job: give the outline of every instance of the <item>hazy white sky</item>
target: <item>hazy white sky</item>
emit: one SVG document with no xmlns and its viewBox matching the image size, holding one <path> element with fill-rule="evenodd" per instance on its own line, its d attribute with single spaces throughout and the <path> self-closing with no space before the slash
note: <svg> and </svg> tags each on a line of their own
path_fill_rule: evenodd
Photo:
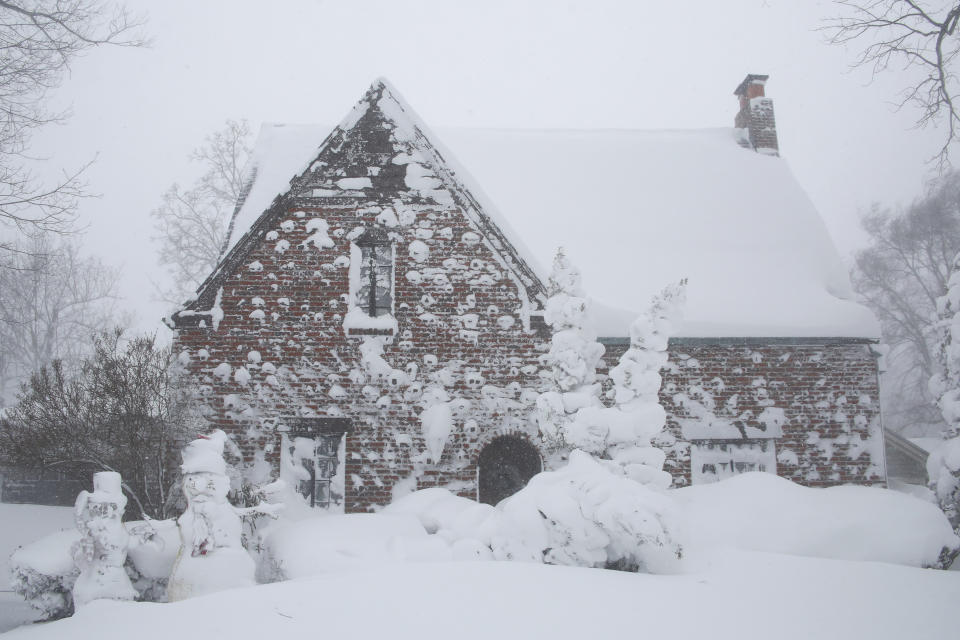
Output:
<svg viewBox="0 0 960 640">
<path fill-rule="evenodd" d="M 905 203 L 917 195 L 931 169 L 923 162 L 937 150 L 938 132 L 912 130 L 914 111 L 896 112 L 891 105 L 904 81 L 902 72 L 891 73 L 870 84 L 867 72 L 847 70 L 855 51 L 827 45 L 817 27 L 838 11 L 832 2 L 809 0 L 733 0 L 542 2 L 357 1 L 279 0 L 269 3 L 240 0 L 127 0 L 127 6 L 148 16 L 149 49 L 101 49 L 81 58 L 53 100 L 74 112 L 68 124 L 47 130 L 36 139 L 36 151 L 51 159 L 49 168 L 73 168 L 96 156 L 88 175 L 91 189 L 103 197 L 83 203 L 86 249 L 123 268 L 122 292 L 141 329 L 156 329 L 166 308 L 151 299 L 152 281 L 160 280 L 149 214 L 171 182 L 190 183 L 199 169 L 186 162 L 187 155 L 228 118 L 247 118 L 256 130 L 261 122 L 338 123 L 375 77 L 386 76 L 424 120 L 435 129 L 446 126 L 541 128 L 696 128 L 731 126 L 737 107 L 732 91 L 747 72 L 771 74 L 766 94 L 774 99 L 782 155 L 820 210 L 841 252 L 846 255 L 860 243 L 857 214 L 872 202 Z"/>
</svg>

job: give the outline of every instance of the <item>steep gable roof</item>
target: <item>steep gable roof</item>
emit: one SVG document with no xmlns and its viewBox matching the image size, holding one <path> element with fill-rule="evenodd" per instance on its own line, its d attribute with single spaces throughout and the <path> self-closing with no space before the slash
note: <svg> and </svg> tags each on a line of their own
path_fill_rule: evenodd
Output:
<svg viewBox="0 0 960 640">
<path fill-rule="evenodd" d="M 568 257 L 581 268 L 585 290 L 603 303 L 637 312 L 647 308 L 650 298 L 668 284 L 687 277 L 687 304 L 677 337 L 808 337 L 879 338 L 879 325 L 871 312 L 855 301 L 847 272 L 819 213 L 793 175 L 786 159 L 757 153 L 738 145 L 736 128 L 692 130 L 549 130 L 463 129 L 439 130 L 443 139 L 532 248 L 535 257 L 548 260 L 558 245 L 564 245 Z M 599 335 L 625 335 L 629 314 L 604 314 L 600 319 Z"/>
<path fill-rule="evenodd" d="M 676 334 L 681 337 L 878 338 L 880 327 L 870 311 L 854 301 L 846 270 L 820 216 L 782 158 L 764 156 L 738 145 L 734 128 L 685 131 L 442 129 L 439 134 L 464 164 L 460 165 L 385 81 L 378 81 L 334 131 L 318 125 L 264 125 L 253 156 L 249 194 L 238 210 L 227 258 L 201 290 L 204 296 L 192 308 L 210 308 L 217 287 L 211 285 L 248 242 L 267 231 L 265 210 L 291 198 L 310 198 L 309 202 L 344 202 L 364 197 L 422 202 L 452 198 L 484 229 L 488 241 L 503 255 L 532 300 L 543 300 L 547 265 L 560 244 L 582 270 L 587 291 L 604 304 L 594 304 L 600 336 L 625 336 L 631 320 L 666 283 L 689 279 L 686 315 Z"/>
<path fill-rule="evenodd" d="M 377 80 L 342 122 L 317 146 L 317 127 L 268 125 L 263 128 L 247 170 L 248 181 L 233 217 L 224 255 L 216 270 L 199 288 L 197 298 L 186 305 L 195 315 L 214 304 L 217 289 L 224 277 L 234 272 L 254 244 L 267 232 L 275 219 L 291 206 L 416 206 L 457 205 L 482 232 L 482 236 L 515 277 L 530 301 L 539 307 L 545 300 L 545 290 L 522 243 L 510 233 L 509 225 L 482 206 L 443 151 L 433 143 L 426 127 L 386 80 Z"/>
</svg>

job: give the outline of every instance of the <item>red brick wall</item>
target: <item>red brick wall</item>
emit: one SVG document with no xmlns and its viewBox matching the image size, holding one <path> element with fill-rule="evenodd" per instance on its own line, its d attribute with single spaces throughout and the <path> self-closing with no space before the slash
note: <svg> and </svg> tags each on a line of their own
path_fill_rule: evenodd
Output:
<svg viewBox="0 0 960 640">
<path fill-rule="evenodd" d="M 392 487 L 405 478 L 417 477 L 416 488 L 442 485 L 475 498 L 476 461 L 482 446 L 501 433 L 520 433 L 537 442 L 536 429 L 526 420 L 534 396 L 522 392 L 537 389 L 538 340 L 533 331 L 524 329 L 526 311 L 521 292 L 502 263 L 479 238 L 478 232 L 457 208 L 419 208 L 412 223 L 389 228 L 395 249 L 395 314 L 399 331 L 384 347 L 384 360 L 423 387 L 436 382 L 444 366 L 451 372 L 447 394 L 471 401 L 471 415 L 458 416 L 439 465 L 425 459 L 416 384 L 393 387 L 387 382 L 361 378 L 359 347 L 364 338 L 345 336 L 341 320 L 348 310 L 350 232 L 358 226 L 373 225 L 378 209 L 362 213 L 352 208 L 306 209 L 302 218 L 291 209 L 277 219 L 236 269 L 223 280 L 220 304 L 224 315 L 217 327 L 179 329 L 175 348 L 190 357 L 188 367 L 211 408 L 211 420 L 240 443 L 246 462 L 254 463 L 258 451 L 267 450 L 265 460 L 277 469 L 280 439 L 275 429 L 285 415 L 342 415 L 352 418 L 354 431 L 347 438 L 346 469 L 347 511 L 361 511 L 390 502 Z M 334 247 L 325 249 L 301 245 L 308 235 L 305 223 L 316 216 L 326 220 Z M 415 239 L 430 246 L 429 258 L 418 264 L 407 251 Z M 231 365 L 231 377 L 224 381 L 213 373 L 223 361 Z M 245 366 L 251 377 L 242 385 L 232 373 Z M 335 384 L 345 391 L 343 398 L 330 397 Z M 248 361 L 250 351 L 259 351 L 261 363 Z M 417 283 L 406 276 L 413 270 L 421 275 Z M 263 311 L 263 320 L 250 316 L 258 309 Z M 289 247 L 278 253 L 277 244 L 285 241 Z M 277 369 L 274 374 L 264 370 L 266 362 Z M 201 348 L 210 355 L 201 359 Z"/>
<path fill-rule="evenodd" d="M 753 344 L 685 344 L 683 340 L 671 344 L 669 364 L 664 370 L 660 398 L 669 418 L 659 444 L 668 451 L 665 467 L 674 477 L 674 487 L 691 483 L 690 444 L 682 439 L 682 422 L 692 418 L 690 408 L 682 403 L 679 393 L 700 400 L 701 407 L 712 402 L 714 416 L 746 427 L 763 428 L 756 418 L 766 407 L 783 408 L 786 420 L 782 427 L 783 436 L 775 439 L 777 474 L 807 486 L 827 486 L 845 483 L 871 484 L 885 482 L 876 357 L 872 355 L 869 345 L 840 343 L 803 345 Z M 615 362 L 626 346 L 607 346 L 606 362 Z"/>
</svg>

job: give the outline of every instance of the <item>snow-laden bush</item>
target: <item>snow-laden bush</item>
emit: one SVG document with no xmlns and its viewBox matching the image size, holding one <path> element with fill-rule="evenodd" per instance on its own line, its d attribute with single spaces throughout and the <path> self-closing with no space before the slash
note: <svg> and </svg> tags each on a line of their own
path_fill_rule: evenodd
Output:
<svg viewBox="0 0 960 640">
<path fill-rule="evenodd" d="M 685 281 L 664 290 L 630 327 L 631 345 L 611 372 L 613 406 L 603 406 L 595 369 L 603 352 L 587 322 L 587 306 L 578 271 L 559 250 L 554 262 L 544 318 L 553 330 L 550 351 L 542 357 L 552 387 L 537 399 L 537 420 L 542 437 L 558 449 L 574 448 L 565 467 L 535 476 L 525 488 L 500 505 L 504 516 L 502 541 L 491 546 L 495 556 L 583 566 L 615 566 L 640 570 L 661 570 L 681 554 L 671 519 L 669 501 L 661 492 L 671 484 L 671 475 L 663 470 L 664 453 L 651 445 L 651 439 L 662 430 L 667 417 L 657 398 L 661 383 L 660 369 L 666 364 L 668 338 L 684 302 Z"/>
<path fill-rule="evenodd" d="M 568 464 L 556 471 L 536 474 L 524 489 L 497 505 L 502 514 L 498 536 L 493 540 L 492 549 L 495 558 L 532 561 L 575 566 L 624 568 L 637 571 L 662 572 L 670 571 L 681 556 L 681 546 L 676 538 L 677 520 L 672 500 L 662 492 L 626 477 L 620 467 L 613 462 L 598 460 L 581 450 L 574 450 L 570 455 Z"/>
<path fill-rule="evenodd" d="M 70 615 L 73 610 L 72 589 L 80 572 L 71 555 L 71 547 L 80 540 L 80 534 L 76 529 L 57 532 L 18 549 L 10 557 L 11 577 L 11 585 L 14 591 L 23 597 L 38 613 L 41 620 L 52 620 Z"/>
<path fill-rule="evenodd" d="M 70 615 L 74 608 L 71 592 L 80 572 L 70 550 L 81 538 L 79 531 L 74 529 L 54 533 L 22 547 L 11 555 L 11 583 L 14 591 L 22 596 L 39 614 L 40 619 L 47 620 L 60 618 Z M 158 521 L 132 521 L 123 524 L 131 536 L 125 568 L 138 595 L 138 600 L 160 602 L 166 601 L 166 583 L 180 545 L 176 524 L 173 520 Z"/>
<path fill-rule="evenodd" d="M 648 563 L 648 570 L 669 570 L 675 566 L 673 559 L 646 542 L 625 529 L 624 522 L 638 521 L 641 528 L 649 523 L 641 510 L 662 511 L 659 521 L 671 524 L 664 532 L 675 545 L 674 534 L 681 533 L 685 570 L 723 549 L 817 557 L 838 560 L 884 562 L 916 567 L 935 566 L 942 552 L 958 548 L 960 541 L 937 506 L 912 496 L 877 487 L 841 486 L 826 488 L 808 488 L 768 473 L 747 473 L 710 484 L 660 491 L 638 492 L 632 480 L 614 482 L 596 467 L 612 468 L 609 462 L 591 459 L 581 453 L 573 456 L 576 478 L 570 469 L 537 475 L 525 489 L 493 508 L 436 488 L 417 491 L 385 508 L 384 514 L 416 516 L 426 531 L 452 544 L 484 548 L 497 558 L 568 563 L 570 559 L 595 566 L 605 561 L 621 565 L 633 548 L 642 550 L 637 554 L 668 561 L 663 568 Z M 563 539 L 553 522 L 560 522 L 573 534 Z M 560 538 L 562 549 L 554 551 L 554 540 Z"/>
<path fill-rule="evenodd" d="M 425 530 L 450 543 L 455 557 L 463 559 L 495 559 L 590 567 L 614 567 L 641 571 L 666 572 L 675 570 L 681 554 L 681 546 L 676 537 L 678 519 L 671 499 L 660 490 L 646 486 L 625 476 L 621 468 L 613 462 L 598 460 L 581 450 L 573 450 L 567 464 L 559 470 L 535 475 L 523 489 L 494 507 L 455 496 L 442 489 L 429 489 L 413 493 L 395 502 L 383 511 L 390 515 L 417 515 Z"/>
<path fill-rule="evenodd" d="M 937 327 L 939 334 L 938 371 L 930 380 L 929 388 L 938 405 L 946 425 L 943 435 L 945 442 L 928 460 L 927 467 L 931 485 L 944 512 L 956 530 L 960 531 L 960 253 L 954 259 L 946 294 L 937 300 L 939 321 Z M 954 558 L 949 558 L 945 564 L 949 565 Z"/>
</svg>

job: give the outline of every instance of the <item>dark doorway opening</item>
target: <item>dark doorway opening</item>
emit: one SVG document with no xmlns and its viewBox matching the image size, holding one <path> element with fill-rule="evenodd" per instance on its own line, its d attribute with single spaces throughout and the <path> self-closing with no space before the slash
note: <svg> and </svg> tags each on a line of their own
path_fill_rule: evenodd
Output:
<svg viewBox="0 0 960 640">
<path fill-rule="evenodd" d="M 542 470 L 542 463 L 538 450 L 528 441 L 518 436 L 502 436 L 495 439 L 481 451 L 478 463 L 479 485 L 478 497 L 480 502 L 493 505 L 512 495 L 524 487 L 531 477 Z"/>
</svg>

